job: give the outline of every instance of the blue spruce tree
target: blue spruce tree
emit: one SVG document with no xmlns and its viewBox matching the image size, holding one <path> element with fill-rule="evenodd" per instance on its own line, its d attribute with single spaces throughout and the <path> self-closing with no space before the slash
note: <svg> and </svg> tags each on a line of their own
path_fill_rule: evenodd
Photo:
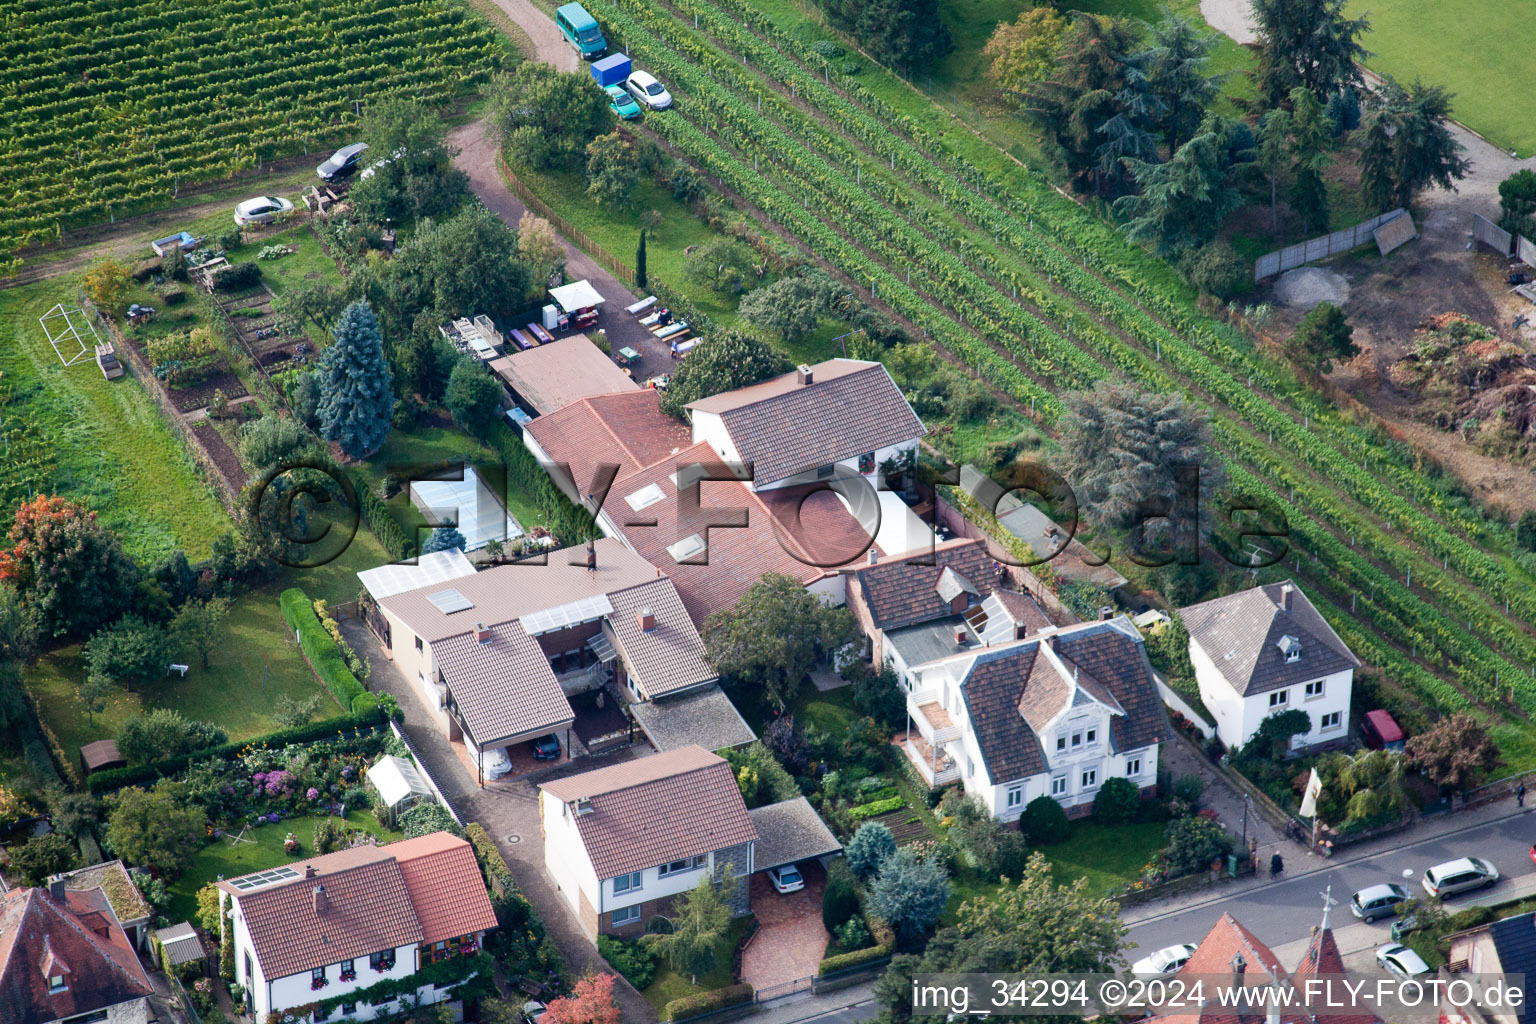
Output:
<svg viewBox="0 0 1536 1024">
<path fill-rule="evenodd" d="M 423 543 L 421 549 L 421 554 L 427 554 L 456 548 L 462 551 L 467 545 L 467 540 L 458 529 L 452 526 L 435 528 Z"/>
<path fill-rule="evenodd" d="M 359 301 L 347 306 L 332 328 L 333 343 L 324 354 L 319 372 L 321 395 L 318 412 L 323 437 L 338 443 L 350 458 L 360 458 L 379 448 L 390 433 L 394 401 L 391 373 L 383 352 L 382 336 L 376 315 L 366 301 Z"/>
</svg>

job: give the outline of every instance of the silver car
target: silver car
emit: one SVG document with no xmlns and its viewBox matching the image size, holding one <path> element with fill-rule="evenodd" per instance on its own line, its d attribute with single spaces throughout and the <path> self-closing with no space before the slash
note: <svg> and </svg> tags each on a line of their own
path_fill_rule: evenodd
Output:
<svg viewBox="0 0 1536 1024">
<path fill-rule="evenodd" d="M 1429 895 L 1444 897 L 1494 885 L 1501 877 L 1496 867 L 1480 858 L 1467 857 L 1434 866 L 1425 872 L 1422 881 L 1422 886 Z"/>
<path fill-rule="evenodd" d="M 1398 944 L 1379 947 L 1376 951 L 1376 961 L 1385 971 L 1398 977 L 1408 979 L 1416 978 L 1430 973 L 1430 968 L 1418 953 L 1408 947 Z"/>
<path fill-rule="evenodd" d="M 236 225 L 242 227 L 252 224 L 264 224 L 283 218 L 293 211 L 293 204 L 285 198 L 270 196 L 262 196 L 246 200 L 237 205 L 234 217 Z"/>
<path fill-rule="evenodd" d="M 1387 917 L 1397 913 L 1398 905 L 1410 897 L 1409 890 L 1395 883 L 1384 883 L 1365 888 L 1352 895 L 1349 903 L 1351 911 L 1356 917 L 1368 923 L 1382 917 Z"/>
</svg>

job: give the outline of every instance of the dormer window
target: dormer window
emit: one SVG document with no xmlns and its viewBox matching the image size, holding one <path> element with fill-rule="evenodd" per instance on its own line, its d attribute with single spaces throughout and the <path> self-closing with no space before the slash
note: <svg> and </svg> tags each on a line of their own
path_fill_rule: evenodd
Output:
<svg viewBox="0 0 1536 1024">
<path fill-rule="evenodd" d="M 61 993 L 68 990 L 67 980 L 65 975 L 53 975 L 48 978 L 49 986 L 49 994 L 55 994 Z"/>
<path fill-rule="evenodd" d="M 1277 643 L 1285 662 L 1289 664 L 1299 661 L 1301 656 L 1301 646 L 1299 638 L 1291 635 L 1284 635 Z"/>
</svg>

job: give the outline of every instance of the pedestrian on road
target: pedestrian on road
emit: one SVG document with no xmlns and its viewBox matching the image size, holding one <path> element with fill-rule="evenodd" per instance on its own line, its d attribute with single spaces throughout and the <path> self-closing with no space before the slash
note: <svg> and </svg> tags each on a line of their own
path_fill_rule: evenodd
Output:
<svg viewBox="0 0 1536 1024">
<path fill-rule="evenodd" d="M 1280 853 L 1277 852 L 1271 856 L 1270 867 L 1270 871 L 1272 878 L 1277 877 L 1284 869 L 1283 859 Z"/>
<path fill-rule="evenodd" d="M 1523 808 L 1526 791 L 1525 783 L 1522 781 L 1516 790 L 1517 807 Z"/>
</svg>

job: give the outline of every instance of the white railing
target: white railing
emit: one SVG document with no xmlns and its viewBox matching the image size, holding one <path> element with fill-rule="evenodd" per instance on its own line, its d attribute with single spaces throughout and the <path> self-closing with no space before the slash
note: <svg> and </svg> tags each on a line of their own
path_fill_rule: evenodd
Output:
<svg viewBox="0 0 1536 1024">
<path fill-rule="evenodd" d="M 927 742 L 936 745 L 960 739 L 961 731 L 958 725 L 939 727 L 929 720 L 925 713 L 921 710 L 921 704 L 937 703 L 937 693 L 933 691 L 920 691 L 907 695 L 907 710 L 918 730 Z"/>
</svg>

